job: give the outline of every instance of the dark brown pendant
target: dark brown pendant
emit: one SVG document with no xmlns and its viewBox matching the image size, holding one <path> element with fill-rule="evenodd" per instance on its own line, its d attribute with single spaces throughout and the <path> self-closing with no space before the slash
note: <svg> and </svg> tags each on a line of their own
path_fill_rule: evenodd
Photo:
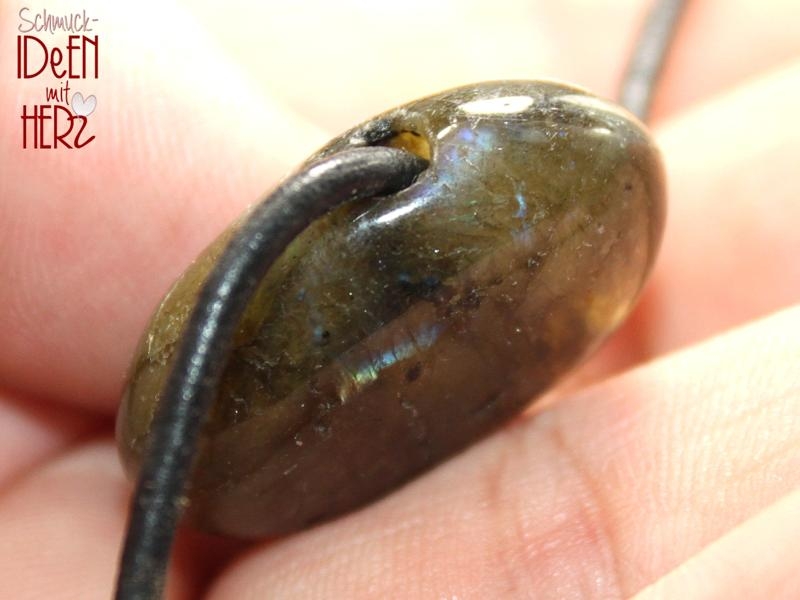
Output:
<svg viewBox="0 0 800 600">
<path fill-rule="evenodd" d="M 204 431 L 189 488 L 187 517 L 208 531 L 249 538 L 287 532 L 336 515 L 370 501 L 468 445 L 520 411 L 595 348 L 627 316 L 654 260 L 665 218 L 664 177 L 659 155 L 643 126 L 625 111 L 580 89 L 554 83 L 509 81 L 478 84 L 445 92 L 394 109 L 335 139 L 310 161 L 359 145 L 394 145 L 430 159 L 430 166 L 413 185 L 392 196 L 344 205 L 305 229 L 270 270 L 243 318 L 218 397 Z M 118 444 L 130 475 L 137 473 L 159 396 L 176 346 L 201 284 L 234 230 L 235 224 L 206 250 L 176 283 L 156 312 L 138 350 L 118 418 Z"/>
</svg>

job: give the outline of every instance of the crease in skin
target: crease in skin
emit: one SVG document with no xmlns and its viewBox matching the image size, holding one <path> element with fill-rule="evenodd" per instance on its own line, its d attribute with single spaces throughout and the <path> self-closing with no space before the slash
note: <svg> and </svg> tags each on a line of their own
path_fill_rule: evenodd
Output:
<svg viewBox="0 0 800 600">
<path fill-rule="evenodd" d="M 35 402 L 22 395 L 15 394 L 6 389 L 0 389 L 0 429 L 6 432 L 2 441 L 6 456 L 0 469 L 0 495 L 13 488 L 31 474 L 60 455 L 88 442 L 86 438 L 94 438 L 106 422 L 104 418 L 94 414 L 76 409 L 65 411 L 63 407 L 49 406 L 43 402 Z M 25 448 L 18 448 L 19 441 L 24 441 Z"/>
<path fill-rule="evenodd" d="M 565 427 L 562 421 L 555 420 L 549 431 L 548 437 L 557 453 L 565 459 L 575 476 L 576 485 L 582 492 L 575 495 L 580 506 L 580 514 L 585 515 L 584 520 L 590 533 L 588 537 L 591 541 L 594 554 L 598 560 L 607 565 L 607 575 L 602 578 L 603 584 L 610 589 L 622 594 L 625 578 L 622 570 L 620 544 L 619 540 L 610 524 L 614 521 L 609 517 L 613 514 L 612 505 L 604 487 L 598 480 L 581 455 L 573 446 L 574 442 L 565 433 Z M 559 534 L 554 530 L 554 536 Z"/>
</svg>

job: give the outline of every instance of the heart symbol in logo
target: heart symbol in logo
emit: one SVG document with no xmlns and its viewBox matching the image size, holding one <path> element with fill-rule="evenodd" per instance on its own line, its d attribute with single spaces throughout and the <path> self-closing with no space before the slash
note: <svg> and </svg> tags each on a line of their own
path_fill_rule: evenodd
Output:
<svg viewBox="0 0 800 600">
<path fill-rule="evenodd" d="M 71 102 L 73 111 L 77 116 L 88 116 L 95 110 L 97 102 L 95 95 L 88 96 L 85 100 L 80 91 L 73 94 Z"/>
</svg>

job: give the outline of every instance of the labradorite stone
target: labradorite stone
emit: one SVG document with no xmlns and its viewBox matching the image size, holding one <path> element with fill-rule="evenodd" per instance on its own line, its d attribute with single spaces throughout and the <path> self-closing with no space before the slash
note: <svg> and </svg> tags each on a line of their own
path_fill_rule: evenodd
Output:
<svg viewBox="0 0 800 600">
<path fill-rule="evenodd" d="M 392 196 L 344 205 L 300 234 L 265 277 L 241 324 L 219 395 L 202 438 L 190 486 L 188 516 L 197 525 L 211 531 L 249 538 L 290 531 L 346 511 L 380 496 L 476 440 L 516 414 L 587 355 L 628 313 L 654 260 L 665 217 L 663 172 L 658 153 L 642 125 L 617 106 L 575 88 L 548 82 L 493 82 L 458 88 L 394 109 L 335 139 L 311 160 L 356 145 L 381 144 L 400 146 L 432 160 L 415 184 Z M 171 358 L 202 281 L 237 225 L 232 226 L 194 262 L 162 301 L 140 343 L 118 418 L 118 445 L 130 474 L 136 472 Z"/>
</svg>

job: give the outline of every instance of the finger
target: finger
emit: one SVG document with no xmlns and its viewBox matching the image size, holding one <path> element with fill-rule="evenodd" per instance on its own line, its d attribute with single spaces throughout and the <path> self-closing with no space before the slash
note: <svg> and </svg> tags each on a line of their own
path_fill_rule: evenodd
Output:
<svg viewBox="0 0 800 600">
<path fill-rule="evenodd" d="M 64 408 L 54 408 L 43 402 L 17 398 L 8 394 L 0 394 L 0 492 L 18 477 L 87 435 L 98 430 L 108 423 L 98 420 L 95 416 Z"/>
<path fill-rule="evenodd" d="M 350 516 L 244 556 L 218 583 L 210 598 L 256 598 L 407 597 L 512 598 L 627 597 L 656 580 L 736 525 L 800 484 L 800 423 L 798 416 L 800 342 L 800 308 L 792 309 L 553 404 L 550 409 L 501 432 L 382 501 Z"/>
<path fill-rule="evenodd" d="M 3 543 L 0 547 L 0 597 L 24 599 L 63 598 L 108 599 L 112 588 L 114 566 L 121 538 L 124 509 L 127 503 L 126 490 L 117 464 L 107 444 L 90 446 L 52 462 L 38 470 L 0 497 L 0 527 Z"/>
<path fill-rule="evenodd" d="M 645 14 L 655 0 L 568 1 L 555 3 L 512 0 L 435 3 L 412 0 L 399 9 L 394 5 L 346 0 L 336 3 L 307 1 L 274 7 L 236 0 L 222 13 L 209 5 L 192 5 L 192 10 L 232 56 L 249 71 L 261 90 L 274 95 L 321 126 L 336 132 L 390 107 L 454 86 L 484 80 L 554 78 L 578 84 L 613 98 Z M 763 71 L 800 55 L 800 39 L 796 34 L 800 6 L 790 0 L 759 4 L 746 0 L 690 0 L 658 94 L 654 113 L 659 120 L 735 85 Z"/>
<path fill-rule="evenodd" d="M 795 491 L 750 519 L 707 547 L 674 570 L 638 594 L 634 600 L 666 600 L 676 598 L 692 598 L 696 600 L 726 600 L 732 598 L 769 598 L 773 600 L 791 600 L 797 597 L 797 591 L 800 587 L 800 572 L 797 568 L 796 542 L 800 534 L 800 491 Z"/>
<path fill-rule="evenodd" d="M 779 0 L 766 3 L 755 3 L 748 0 L 688 0 L 685 16 L 680 22 L 675 42 L 671 49 L 655 99 L 653 110 L 654 120 L 661 120 L 738 86 L 764 72 L 794 61 L 800 56 L 800 39 L 797 35 L 797 24 L 800 17 L 800 5 L 792 0 Z"/>
<path fill-rule="evenodd" d="M 60 456 L 34 470 L 0 496 L 0 597 L 20 599 L 108 599 L 112 594 L 130 493 L 129 486 L 122 476 L 115 450 L 108 440 L 86 444 Z M 193 535 L 179 540 L 167 583 L 166 599 L 185 600 L 200 597 L 204 580 L 215 572 L 214 564 L 223 561 L 233 546 Z"/>
<path fill-rule="evenodd" d="M 799 185 L 796 175 L 796 154 L 800 149 L 800 129 L 785 126 L 800 100 L 800 61 L 730 95 L 727 101 L 712 103 L 663 129 L 659 138 L 666 156 L 674 201 L 663 247 L 663 257 L 654 282 L 658 315 L 648 324 L 655 327 L 654 343 L 661 352 L 696 340 L 800 300 L 800 240 L 796 227 L 800 220 Z"/>
<path fill-rule="evenodd" d="M 133 347 L 157 301 L 181 270 L 229 221 L 324 139 L 324 135 L 259 93 L 192 20 L 169 1 L 158 0 L 127 10 L 96 1 L 83 5 L 88 13 L 99 17 L 100 79 L 79 80 L 84 92 L 97 96 L 97 109 L 89 118 L 95 141 L 79 150 L 23 150 L 20 129 L 3 126 L 0 136 L 0 267 L 3 283 L 0 287 L 0 385 L 35 395 L 110 410 L 116 401 Z M 0 84 L 0 113 L 20 116 L 23 104 L 43 102 L 42 79 Z M 16 38 L 5 35 L 0 42 L 0 73 L 15 74 Z M 15 3 L 0 6 L 0 24 L 5 31 L 15 30 L 18 20 Z M 71 11 L 71 4 L 64 0 L 47 8 L 54 14 Z M 180 36 L 174 35 L 174 23 L 182 23 Z"/>
<path fill-rule="evenodd" d="M 800 236 L 796 233 L 800 217 L 800 182 L 796 176 L 796 157 L 800 151 L 800 130 L 785 125 L 793 121 L 800 98 L 800 60 L 667 123 L 656 132 L 668 170 L 669 201 L 667 225 L 658 263 L 638 309 L 611 343 L 571 384 L 579 385 L 700 340 L 773 311 L 800 301 Z"/>
</svg>

